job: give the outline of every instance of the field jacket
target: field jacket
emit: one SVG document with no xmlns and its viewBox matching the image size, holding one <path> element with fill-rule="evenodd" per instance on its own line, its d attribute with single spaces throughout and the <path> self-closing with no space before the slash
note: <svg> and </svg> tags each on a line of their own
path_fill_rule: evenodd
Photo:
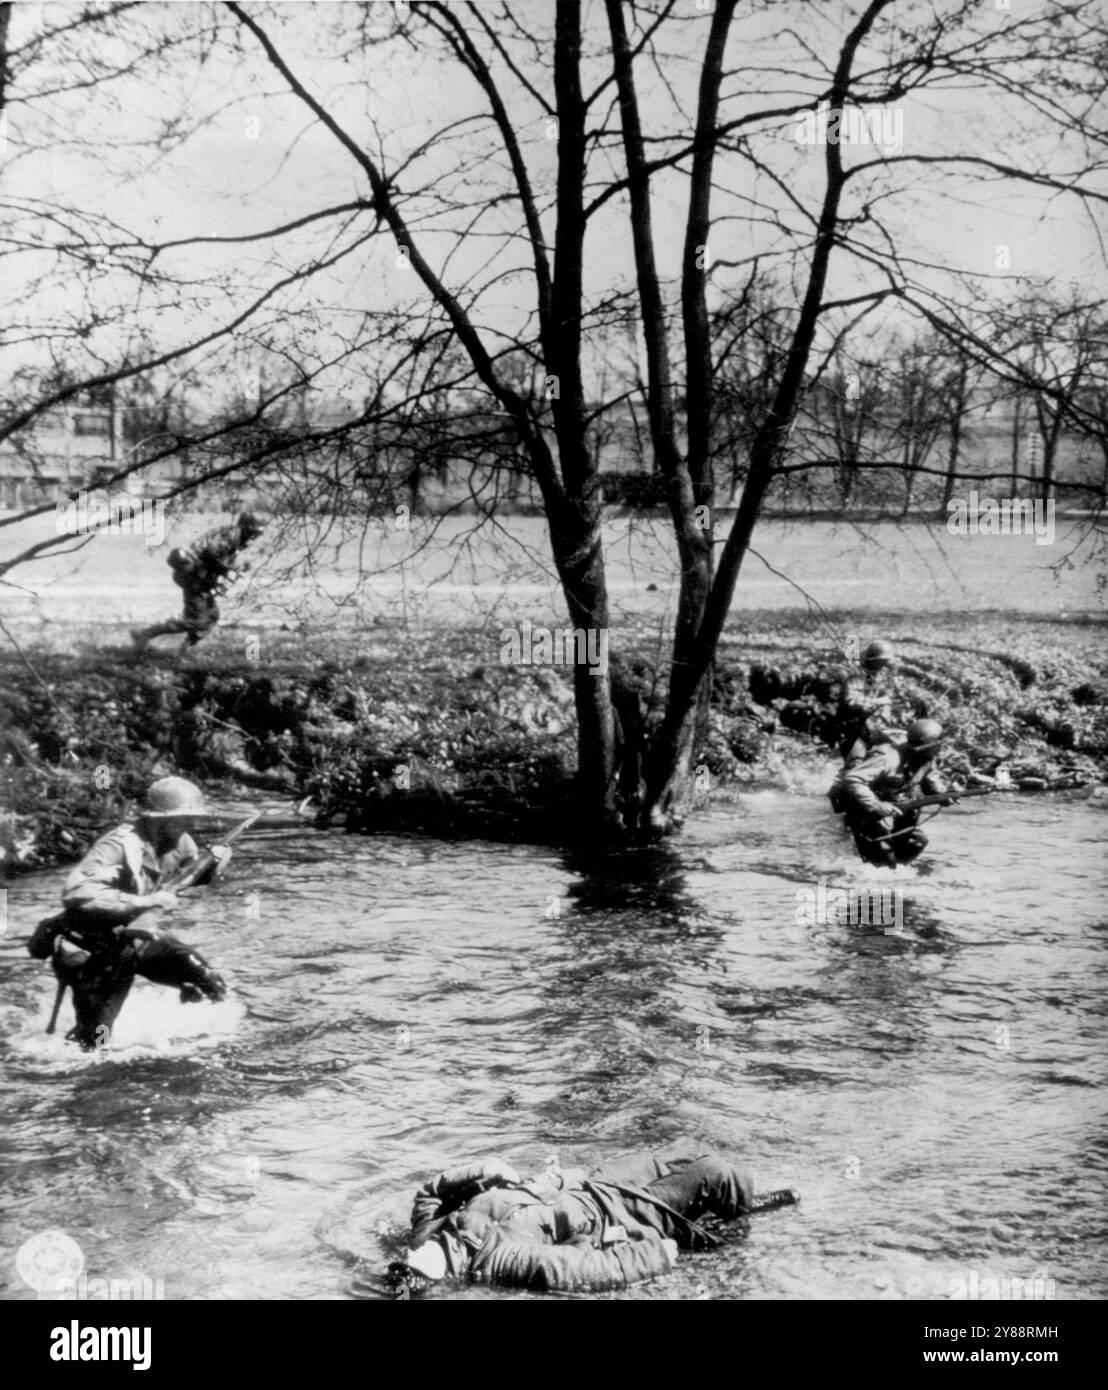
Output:
<svg viewBox="0 0 1108 1390">
<path fill-rule="evenodd" d="M 237 526 L 229 525 L 206 533 L 190 546 L 171 552 L 170 563 L 175 583 L 187 592 L 210 593 L 219 590 L 234 574 L 237 555 L 246 545 Z"/>
<path fill-rule="evenodd" d="M 839 703 L 836 715 L 839 739 L 839 750 L 844 758 L 851 757 L 858 758 L 888 737 L 888 731 L 893 723 L 892 703 L 893 693 L 888 682 L 876 682 L 854 671 L 841 678 Z"/>
<path fill-rule="evenodd" d="M 444 1172 L 420 1189 L 412 1209 L 413 1247 L 435 1236 L 442 1241 L 451 1275 L 483 1282 L 544 1290 L 602 1290 L 621 1287 L 668 1272 L 672 1262 L 659 1232 L 638 1222 L 615 1187 L 566 1174 L 564 1189 L 555 1194 L 534 1190 L 525 1184 L 488 1186 L 484 1164 Z"/>
<path fill-rule="evenodd" d="M 137 899 L 156 891 L 169 875 L 199 857 L 199 850 L 190 835 L 183 834 L 174 848 L 159 858 L 150 843 L 128 822 L 100 837 L 69 875 L 63 888 L 62 901 L 71 924 L 94 930 L 105 930 L 129 922 L 144 910 Z"/>
<path fill-rule="evenodd" d="M 941 793 L 946 787 L 930 761 L 913 771 L 908 767 L 904 750 L 894 744 L 882 743 L 871 749 L 864 758 L 846 769 L 836 783 L 837 807 L 851 819 L 883 818 L 883 803 L 892 803 L 901 798 L 910 799 L 919 795 Z"/>
</svg>

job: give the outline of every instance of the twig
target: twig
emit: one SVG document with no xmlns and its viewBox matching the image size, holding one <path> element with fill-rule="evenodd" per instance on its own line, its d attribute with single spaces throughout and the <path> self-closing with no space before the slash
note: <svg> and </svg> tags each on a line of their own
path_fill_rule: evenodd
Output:
<svg viewBox="0 0 1108 1390">
<path fill-rule="evenodd" d="M 757 559 L 773 574 L 793 587 L 804 597 L 810 612 L 817 610 L 825 628 L 830 633 L 835 647 L 841 651 L 845 649 L 845 641 L 820 603 L 799 584 L 788 576 L 771 565 L 757 550 L 748 545 L 748 551 Z"/>
<path fill-rule="evenodd" d="M 43 688 L 50 702 L 58 713 L 74 732 L 79 732 L 76 724 L 56 700 L 50 687 L 32 665 L 18 642 L 2 619 L 0 619 L 0 628 L 13 647 L 32 678 Z"/>
</svg>

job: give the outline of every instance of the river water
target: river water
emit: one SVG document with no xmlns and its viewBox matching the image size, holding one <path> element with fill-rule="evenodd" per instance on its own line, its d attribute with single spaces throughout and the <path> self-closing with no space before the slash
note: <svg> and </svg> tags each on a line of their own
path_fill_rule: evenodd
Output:
<svg viewBox="0 0 1108 1390">
<path fill-rule="evenodd" d="M 375 1269 L 398 1253 L 414 1187 L 440 1168 L 491 1153 L 536 1170 L 554 1153 L 565 1167 L 655 1145 L 738 1154 L 762 1189 L 795 1185 L 802 1205 L 741 1222 L 719 1250 L 683 1258 L 667 1279 L 619 1294 L 619 1298 L 942 1298 L 1001 1279 L 1062 1300 L 1108 1294 L 1105 988 L 1108 965 L 1102 850 L 1108 802 L 1079 797 L 1017 795 L 968 803 L 934 820 L 927 859 L 896 874 L 859 865 L 820 794 L 831 769 L 812 765 L 790 791 L 754 791 L 701 809 L 672 847 L 598 858 L 524 846 L 307 831 L 258 833 L 240 847 L 230 878 L 194 903 L 180 933 L 210 956 L 234 987 L 226 1003 L 183 1007 L 172 992 L 139 981 L 106 1052 L 87 1058 L 44 1033 L 53 980 L 22 948 L 28 930 L 57 900 L 59 872 L 18 881 L 0 951 L 3 1227 L 0 1231 L 0 1290 L 7 1299 L 36 1297 L 15 1271 L 14 1252 L 34 1234 L 58 1229 L 80 1244 L 89 1278 L 159 1280 L 166 1299 L 343 1298 L 363 1285 L 356 1257 Z M 835 888 L 883 889 L 887 930 L 831 919 L 821 903 Z M 510 1291 L 449 1287 L 438 1298 L 526 1297 Z"/>
</svg>

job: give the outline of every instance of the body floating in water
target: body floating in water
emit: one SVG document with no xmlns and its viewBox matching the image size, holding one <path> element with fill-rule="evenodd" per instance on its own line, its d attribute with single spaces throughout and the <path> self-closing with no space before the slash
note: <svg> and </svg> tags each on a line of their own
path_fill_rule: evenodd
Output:
<svg viewBox="0 0 1108 1390">
<path fill-rule="evenodd" d="M 639 1155 L 615 1161 L 593 1178 L 581 1170 L 561 1171 L 553 1159 L 541 1175 L 525 1180 L 509 1165 L 496 1159 L 442 1173 L 422 1187 L 415 1197 L 408 1259 L 389 1266 L 388 1285 L 401 1296 L 424 1290 L 430 1282 L 450 1278 L 541 1290 L 596 1291 L 619 1288 L 669 1272 L 680 1250 L 705 1250 L 720 1242 L 696 1222 L 708 1214 L 727 1220 L 798 1201 L 797 1193 L 783 1190 L 755 1198 L 750 1178 L 724 1156 Z"/>
</svg>

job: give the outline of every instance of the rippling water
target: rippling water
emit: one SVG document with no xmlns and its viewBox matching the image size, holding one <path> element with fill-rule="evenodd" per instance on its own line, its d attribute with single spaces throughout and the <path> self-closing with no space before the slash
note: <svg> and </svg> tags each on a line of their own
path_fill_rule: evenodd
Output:
<svg viewBox="0 0 1108 1390">
<path fill-rule="evenodd" d="M 242 846 L 230 879 L 195 904 L 196 920 L 180 933 L 215 960 L 235 990 L 224 1005 L 181 1006 L 174 993 L 139 981 L 107 1053 L 89 1059 L 44 1034 L 53 978 L 25 955 L 25 933 L 55 902 L 60 873 L 18 882 L 0 955 L 4 1219 L 0 1242 L 0 1289 L 7 1298 L 35 1297 L 15 1272 L 11 1254 L 32 1234 L 56 1227 L 80 1242 L 90 1277 L 162 1279 L 166 1298 L 342 1297 L 356 1280 L 355 1256 L 377 1268 L 398 1251 L 414 1187 L 438 1168 L 491 1153 L 537 1168 L 554 1152 L 566 1166 L 675 1142 L 740 1154 L 761 1189 L 796 1185 L 803 1205 L 752 1219 L 716 1252 L 683 1258 L 670 1277 L 619 1297 L 948 1297 L 959 1279 L 1052 1279 L 1059 1300 L 1108 1293 L 1105 1229 L 1106 928 L 1102 850 L 1107 803 L 1076 798 L 1013 796 L 969 803 L 936 819 L 925 864 L 893 874 L 860 866 L 821 797 L 822 768 L 793 792 L 757 792 L 694 816 L 676 846 L 594 859 L 531 847 L 269 831 Z M 805 920 L 797 890 L 817 891 L 824 886 L 901 889 L 902 930 Z M 506 1298 L 511 1291 L 444 1289 L 439 1297 Z"/>
</svg>

